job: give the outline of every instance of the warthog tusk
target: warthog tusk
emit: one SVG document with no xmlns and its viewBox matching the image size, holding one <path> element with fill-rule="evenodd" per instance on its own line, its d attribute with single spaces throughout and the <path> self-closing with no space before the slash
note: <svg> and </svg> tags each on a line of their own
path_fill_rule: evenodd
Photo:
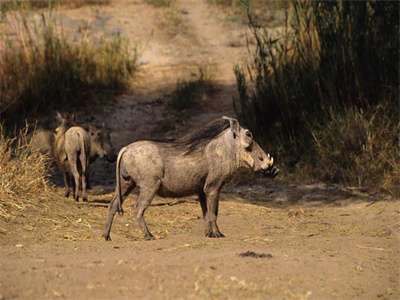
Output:
<svg viewBox="0 0 400 300">
<path fill-rule="evenodd" d="M 272 166 L 274 161 L 273 157 L 271 157 L 270 164 Z"/>
<path fill-rule="evenodd" d="M 270 159 L 270 154 L 268 153 L 267 157 L 268 155 L 268 159 Z"/>
</svg>

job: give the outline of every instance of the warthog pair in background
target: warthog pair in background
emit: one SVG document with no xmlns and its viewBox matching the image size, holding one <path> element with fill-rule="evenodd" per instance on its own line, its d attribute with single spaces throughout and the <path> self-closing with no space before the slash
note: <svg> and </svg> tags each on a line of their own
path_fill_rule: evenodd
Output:
<svg viewBox="0 0 400 300">
<path fill-rule="evenodd" d="M 151 203 L 153 198 L 157 194 L 163 197 L 180 197 L 198 194 L 205 223 L 205 236 L 210 237 L 224 237 L 217 225 L 217 220 L 219 201 L 219 194 L 222 187 L 235 173 L 239 168 L 244 167 L 263 174 L 275 177 L 279 171 L 273 164 L 273 158 L 266 154 L 254 140 L 251 132 L 241 127 L 236 119 L 223 117 L 214 121 L 203 128 L 180 138 L 173 142 L 138 141 L 122 148 L 118 155 L 116 167 L 116 185 L 114 197 L 111 201 L 103 235 L 106 240 L 111 240 L 110 233 L 114 216 L 117 211 L 122 213 L 122 204 L 124 200 L 136 186 L 140 186 L 140 193 L 136 205 L 136 214 L 139 225 L 146 239 L 151 240 L 155 238 L 149 231 L 144 218 L 144 213 Z"/>
<path fill-rule="evenodd" d="M 116 161 L 116 155 L 110 140 L 110 131 L 104 123 L 100 126 L 93 124 L 89 124 L 82 127 L 77 126 L 75 122 L 75 115 L 62 115 L 57 112 L 57 119 L 60 124 L 55 133 L 50 130 L 40 129 L 36 130 L 32 136 L 30 142 L 32 149 L 52 157 L 63 172 L 66 189 L 65 195 L 68 197 L 70 192 L 70 182 L 69 173 L 73 174 L 72 187 L 72 194 L 75 200 L 78 201 L 79 177 L 86 182 L 82 182 L 83 192 L 82 198 L 85 202 L 86 198 L 86 186 L 89 185 L 88 165 L 93 163 L 99 157 L 104 157 L 110 162 Z"/>
</svg>

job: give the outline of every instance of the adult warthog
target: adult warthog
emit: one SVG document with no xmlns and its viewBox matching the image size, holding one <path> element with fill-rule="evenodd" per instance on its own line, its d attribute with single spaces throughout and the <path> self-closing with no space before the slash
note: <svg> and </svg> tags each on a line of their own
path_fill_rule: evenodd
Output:
<svg viewBox="0 0 400 300">
<path fill-rule="evenodd" d="M 135 142 L 121 149 L 118 155 L 116 167 L 116 185 L 114 197 L 111 201 L 103 235 L 106 240 L 111 240 L 110 236 L 111 226 L 116 212 L 122 213 L 122 202 L 136 186 L 140 186 L 140 194 L 136 204 L 138 223 L 146 239 L 151 240 L 155 238 L 149 231 L 144 218 L 144 212 L 149 206 L 155 194 L 165 197 L 180 197 L 198 194 L 205 222 L 205 236 L 210 237 L 224 237 L 217 225 L 219 195 L 221 188 L 235 173 L 239 168 L 243 167 L 275 176 L 278 171 L 273 165 L 273 158 L 266 154 L 253 139 L 252 133 L 248 130 L 241 127 L 236 119 L 223 117 L 212 122 L 200 129 L 169 143 L 163 142 L 141 141 Z"/>
<path fill-rule="evenodd" d="M 60 168 L 64 176 L 64 180 L 66 188 L 65 196 L 68 197 L 70 192 L 70 182 L 68 173 L 71 173 L 73 177 L 72 184 L 72 194 L 75 201 L 79 201 L 79 191 L 80 179 L 82 182 L 82 197 L 83 201 L 87 201 L 86 187 L 89 164 L 90 143 L 89 136 L 85 129 L 77 126 L 69 127 L 67 119 L 62 116 L 61 114 L 57 113 L 57 116 L 60 121 L 60 125 L 56 130 L 55 140 L 53 146 L 53 155 L 56 162 Z"/>
</svg>

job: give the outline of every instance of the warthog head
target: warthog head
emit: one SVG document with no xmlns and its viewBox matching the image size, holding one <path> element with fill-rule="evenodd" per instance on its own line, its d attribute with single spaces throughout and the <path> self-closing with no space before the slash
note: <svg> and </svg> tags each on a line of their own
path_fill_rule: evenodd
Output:
<svg viewBox="0 0 400 300">
<path fill-rule="evenodd" d="M 64 130 L 68 129 L 68 128 L 76 125 L 76 114 L 74 113 L 61 113 L 57 112 L 56 119 L 59 125 L 58 126 L 55 130 L 56 134 L 60 132 L 60 130 Z"/>
<path fill-rule="evenodd" d="M 274 159 L 270 155 L 265 153 L 257 143 L 256 143 L 250 130 L 241 127 L 236 119 L 224 117 L 230 121 L 230 128 L 233 134 L 234 140 L 236 140 L 237 147 L 239 152 L 239 158 L 243 166 L 253 170 L 253 171 L 261 174 L 265 176 L 270 176 L 275 177 L 279 173 L 279 169 L 274 166 Z"/>
<path fill-rule="evenodd" d="M 89 128 L 88 132 L 89 132 L 91 152 L 98 156 L 102 158 L 106 158 L 110 162 L 115 162 L 117 156 L 111 143 L 110 136 L 110 132 L 108 128 L 104 122 L 101 126 L 97 126 L 93 124 L 89 124 Z"/>
</svg>

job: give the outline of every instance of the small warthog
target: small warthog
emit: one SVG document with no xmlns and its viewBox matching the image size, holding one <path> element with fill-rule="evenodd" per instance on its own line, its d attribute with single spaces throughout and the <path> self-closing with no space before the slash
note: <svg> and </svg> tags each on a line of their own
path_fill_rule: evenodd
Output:
<svg viewBox="0 0 400 300">
<path fill-rule="evenodd" d="M 107 240 L 111 240 L 110 233 L 114 216 L 117 211 L 122 213 L 122 202 L 136 186 L 140 186 L 140 193 L 136 206 L 138 223 L 146 239 L 151 240 L 155 238 L 149 231 L 144 219 L 144 212 L 149 206 L 155 194 L 165 197 L 180 197 L 198 194 L 205 222 L 205 236 L 210 237 L 224 237 L 217 225 L 219 195 L 221 188 L 235 173 L 239 168 L 244 167 L 251 169 L 256 172 L 263 172 L 269 174 L 276 175 L 277 171 L 273 166 L 273 159 L 263 151 L 253 139 L 252 133 L 248 130 L 241 127 L 236 119 L 223 117 L 212 122 L 203 128 L 169 143 L 163 142 L 141 141 L 135 142 L 121 149 L 118 155 L 116 167 L 116 186 L 114 196 L 109 206 L 109 213 L 102 236 Z"/>
<path fill-rule="evenodd" d="M 53 147 L 53 155 L 64 176 L 64 180 L 66 188 L 65 196 L 68 197 L 70 191 L 69 172 L 73 175 L 74 180 L 72 182 L 72 194 L 75 201 L 79 201 L 79 195 L 78 197 L 80 181 L 82 178 L 82 197 L 83 201 L 87 201 L 86 186 L 89 163 L 90 142 L 88 133 L 82 127 L 74 126 L 69 128 L 67 119 L 57 112 L 57 115 L 60 121 L 60 125 L 56 130 L 55 141 Z"/>
</svg>

